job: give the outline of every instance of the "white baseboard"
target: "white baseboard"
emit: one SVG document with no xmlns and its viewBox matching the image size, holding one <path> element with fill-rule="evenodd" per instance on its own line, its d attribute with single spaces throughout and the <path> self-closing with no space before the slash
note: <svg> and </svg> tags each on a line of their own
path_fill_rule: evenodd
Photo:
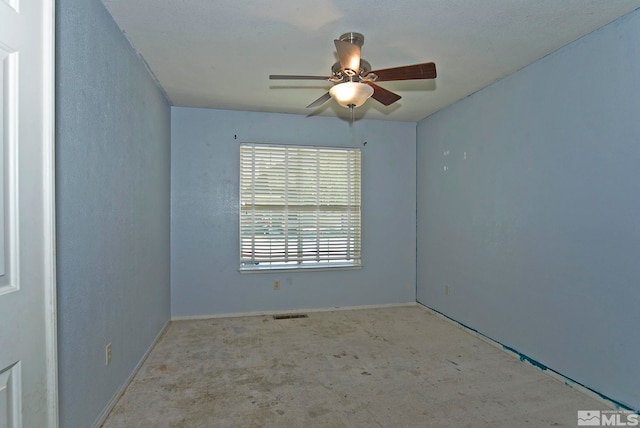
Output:
<svg viewBox="0 0 640 428">
<path fill-rule="evenodd" d="M 317 308 L 307 309 L 285 310 L 263 311 L 239 313 L 216 314 L 187 316 L 172 316 L 171 321 L 194 320 L 204 319 L 223 318 L 245 317 L 254 316 L 269 316 L 279 314 L 290 314 L 305 313 L 326 312 L 348 310 L 373 309 L 400 307 L 416 306 L 417 302 L 414 301 L 410 302 L 375 305 L 348 306 L 342 307 Z"/>
<path fill-rule="evenodd" d="M 124 393 L 127 388 L 159 340 L 163 336 L 169 325 L 171 320 L 168 320 L 146 351 L 132 372 L 124 383 L 116 392 L 95 421 L 91 426 L 93 428 L 98 428 L 102 426 L 115 405 Z"/>
<path fill-rule="evenodd" d="M 504 345 L 479 332 L 467 327 L 453 319 L 426 306 L 416 301 L 418 306 L 435 316 L 487 343 L 506 354 L 521 361 L 526 361 L 534 367 L 538 368 L 541 372 L 555 380 L 585 395 L 598 401 L 608 408 L 613 409 L 628 409 L 628 407 L 593 390 L 565 376 L 549 367 L 539 364 L 535 364 L 531 359 Z"/>
</svg>

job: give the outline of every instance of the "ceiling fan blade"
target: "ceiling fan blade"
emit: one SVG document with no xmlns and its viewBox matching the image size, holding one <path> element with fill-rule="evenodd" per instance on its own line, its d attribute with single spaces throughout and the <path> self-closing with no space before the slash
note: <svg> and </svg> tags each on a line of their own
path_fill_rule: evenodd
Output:
<svg viewBox="0 0 640 428">
<path fill-rule="evenodd" d="M 307 108 L 313 108 L 318 107 L 323 104 L 331 98 L 331 96 L 329 92 L 328 92 L 307 106 Z"/>
<path fill-rule="evenodd" d="M 323 80 L 328 81 L 332 78 L 331 77 L 323 76 L 314 76 L 294 75 L 269 75 L 269 79 L 272 80 Z"/>
<path fill-rule="evenodd" d="M 371 82 L 365 81 L 365 83 L 372 87 L 374 90 L 372 97 L 379 102 L 386 106 L 390 105 L 402 98 L 398 95 L 375 84 Z"/>
<path fill-rule="evenodd" d="M 433 79 L 437 77 L 437 75 L 435 63 L 431 62 L 419 64 L 371 71 L 365 78 L 370 74 L 374 74 L 378 77 L 372 80 L 378 81 L 384 81 L 411 80 L 424 79 Z"/>
<path fill-rule="evenodd" d="M 358 75 L 360 64 L 361 50 L 360 46 L 351 43 L 347 41 L 338 40 L 334 40 L 340 63 L 343 70 L 352 70 Z"/>
</svg>

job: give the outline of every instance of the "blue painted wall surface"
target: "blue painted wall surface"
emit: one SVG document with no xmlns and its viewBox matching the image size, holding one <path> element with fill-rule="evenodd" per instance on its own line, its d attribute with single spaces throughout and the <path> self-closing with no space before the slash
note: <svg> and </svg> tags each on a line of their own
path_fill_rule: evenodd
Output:
<svg viewBox="0 0 640 428">
<path fill-rule="evenodd" d="M 169 318 L 170 140 L 170 108 L 145 68 L 99 0 L 57 0 L 56 90 L 57 222 L 60 427 L 89 427 L 94 423 L 115 393 L 123 384 Z M 105 366 L 105 345 L 112 342 L 113 355 L 111 365 Z"/>
<path fill-rule="evenodd" d="M 417 243 L 417 300 L 624 404 L 640 410 L 640 366 L 638 362 L 640 313 L 640 12 L 636 11 L 418 123 L 417 135 Z"/>
<path fill-rule="evenodd" d="M 334 118 L 183 108 L 172 107 L 172 195 L 171 234 L 172 316 L 184 316 L 239 313 L 261 311 L 398 303 L 415 301 L 415 123 L 361 120 L 352 125 Z M 362 148 L 362 190 L 363 266 L 361 270 L 317 271 L 239 274 L 239 142 L 263 142 L 298 145 L 324 145 Z M 276 278 L 281 281 L 280 291 L 273 290 L 273 282 Z"/>
</svg>

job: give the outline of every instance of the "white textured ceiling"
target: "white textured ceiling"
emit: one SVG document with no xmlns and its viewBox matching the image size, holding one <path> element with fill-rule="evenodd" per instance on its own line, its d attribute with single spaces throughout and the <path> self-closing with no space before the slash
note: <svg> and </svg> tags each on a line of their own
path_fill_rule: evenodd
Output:
<svg viewBox="0 0 640 428">
<path fill-rule="evenodd" d="M 402 95 L 402 99 L 387 107 L 371 99 L 355 111 L 358 118 L 417 121 L 639 7 L 640 0 L 294 0 L 249 0 L 227 1 L 203 0 L 103 0 L 109 12 L 151 69 L 173 105 L 208 108 L 349 117 L 348 111 L 333 100 L 314 110 L 304 108 L 328 90 L 332 84 L 321 81 L 270 81 L 269 74 L 329 75 L 332 64 L 337 60 L 333 40 L 345 32 L 360 32 L 366 37 L 361 56 L 371 63 L 373 70 L 432 61 L 437 64 L 438 78 L 432 81 L 382 82 L 378 85 Z"/>
</svg>

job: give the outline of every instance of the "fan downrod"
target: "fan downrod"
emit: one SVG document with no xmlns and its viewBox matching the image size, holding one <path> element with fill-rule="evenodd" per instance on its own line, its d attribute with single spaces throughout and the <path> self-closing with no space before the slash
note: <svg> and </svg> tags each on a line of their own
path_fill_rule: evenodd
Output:
<svg viewBox="0 0 640 428">
<path fill-rule="evenodd" d="M 345 41 L 351 43 L 360 47 L 362 47 L 364 43 L 364 38 L 363 34 L 355 32 L 349 32 L 341 35 L 339 38 L 340 41 Z"/>
</svg>

